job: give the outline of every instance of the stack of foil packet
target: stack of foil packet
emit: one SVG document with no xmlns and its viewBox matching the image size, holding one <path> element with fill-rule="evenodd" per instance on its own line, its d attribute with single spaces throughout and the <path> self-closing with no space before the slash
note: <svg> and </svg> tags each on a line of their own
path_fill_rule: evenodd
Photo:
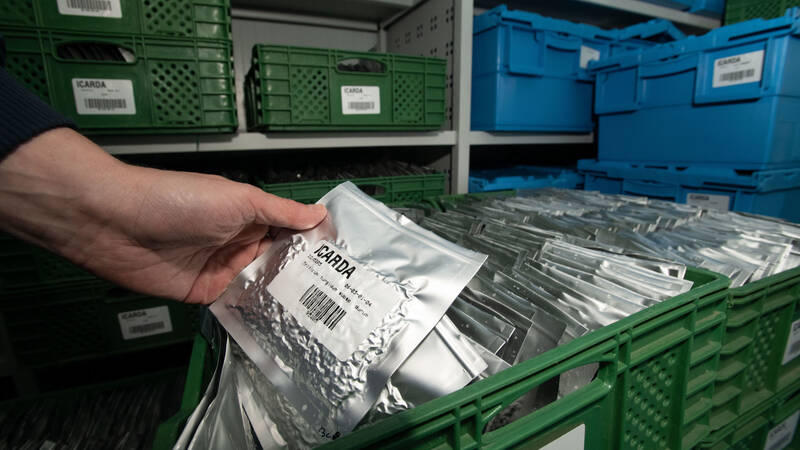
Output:
<svg viewBox="0 0 800 450">
<path fill-rule="evenodd" d="M 776 220 L 647 199 L 568 190 L 544 189 L 500 198 L 444 200 L 445 212 L 435 212 L 426 205 L 408 205 L 391 212 L 348 185 L 342 185 L 320 200 L 330 211 L 329 220 L 313 230 L 277 239 L 274 247 L 242 273 L 212 309 L 233 338 L 226 341 L 215 384 L 188 424 L 176 448 L 224 448 L 235 435 L 240 448 L 304 448 L 322 444 L 364 425 L 457 390 L 655 304 L 690 290 L 693 284 L 683 278 L 688 264 L 728 275 L 736 286 L 800 265 L 800 227 Z M 326 259 L 336 274 L 370 272 L 368 286 L 374 276 L 383 283 L 368 289 L 393 306 L 378 326 L 369 321 L 372 331 L 348 330 L 347 346 L 330 342 L 330 332 L 359 309 L 342 312 L 343 304 L 328 302 L 335 294 L 310 286 L 295 262 L 315 258 Z M 488 425 L 494 428 L 538 408 L 589 383 L 597 371 L 589 365 L 562 374 L 555 384 L 532 391 Z M 402 307 L 417 304 L 428 323 L 407 335 L 393 334 L 419 319 Z M 407 240 L 405 233 L 426 237 L 422 247 Z M 386 222 L 403 227 L 400 233 L 382 230 Z M 444 238 L 435 241 L 412 222 Z M 435 252 L 422 249 L 431 243 Z"/>
</svg>

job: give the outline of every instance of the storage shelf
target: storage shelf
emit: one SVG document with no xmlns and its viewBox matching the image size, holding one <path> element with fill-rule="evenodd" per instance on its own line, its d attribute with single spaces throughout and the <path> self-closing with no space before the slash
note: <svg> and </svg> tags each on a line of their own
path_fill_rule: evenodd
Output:
<svg viewBox="0 0 800 450">
<path fill-rule="evenodd" d="M 304 0 L 233 0 L 231 5 L 235 8 L 243 8 L 280 14 L 314 16 L 326 18 L 347 19 L 358 21 L 371 22 L 375 24 L 388 19 L 420 2 L 420 0 L 338 0 L 334 1 Z"/>
<path fill-rule="evenodd" d="M 596 5 L 641 15 L 657 18 L 663 18 L 677 23 L 699 28 L 708 29 L 719 27 L 721 23 L 720 19 L 713 18 L 690 13 L 638 0 L 577 0 L 578 2 Z"/>
<path fill-rule="evenodd" d="M 471 145 L 514 145 L 537 144 L 589 144 L 593 142 L 594 138 L 593 133 L 583 134 L 568 134 L 534 133 L 500 132 L 470 131 L 469 136 L 469 141 Z"/>
<path fill-rule="evenodd" d="M 123 136 L 97 136 L 92 139 L 112 154 L 134 154 L 212 151 L 235 151 L 301 149 L 370 147 L 425 146 L 451 146 L 456 144 L 456 135 L 453 130 L 426 132 L 334 132 L 302 133 L 270 133 L 266 134 L 246 132 L 226 135 L 148 136 L 133 137 L 136 143 L 131 143 L 131 137 Z"/>
</svg>

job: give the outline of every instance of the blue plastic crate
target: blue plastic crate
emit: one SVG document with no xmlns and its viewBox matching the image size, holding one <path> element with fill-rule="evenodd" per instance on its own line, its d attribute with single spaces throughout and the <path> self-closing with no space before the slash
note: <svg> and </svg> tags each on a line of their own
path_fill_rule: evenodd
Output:
<svg viewBox="0 0 800 450">
<path fill-rule="evenodd" d="M 471 171 L 469 179 L 469 193 L 523 189 L 535 189 L 549 187 L 554 187 L 572 189 L 581 189 L 584 183 L 583 176 L 572 169 L 557 167 L 520 166 L 509 169 Z"/>
<path fill-rule="evenodd" d="M 589 25 L 549 18 L 523 11 L 510 11 L 502 5 L 474 18 L 473 35 L 472 129 L 496 131 L 530 131 L 591 132 L 594 127 L 592 116 L 593 83 L 594 75 L 587 70 L 589 61 L 600 59 L 683 37 L 682 33 L 666 20 L 655 20 L 623 30 L 606 30 Z"/>
<path fill-rule="evenodd" d="M 751 170 L 790 167 L 800 164 L 800 8 L 792 8 L 783 17 L 769 20 L 758 19 L 716 29 L 705 35 L 605 59 L 590 65 L 597 73 L 595 111 L 598 116 L 598 159 L 605 161 L 635 161 L 653 163 L 704 164 Z"/>
<path fill-rule="evenodd" d="M 698 14 L 716 17 L 722 16 L 725 11 L 725 0 L 645 0 L 651 3 L 653 3 Z"/>
<path fill-rule="evenodd" d="M 741 173 L 731 169 L 707 166 L 685 166 L 667 165 L 661 166 L 621 162 L 582 160 L 578 163 L 578 170 L 585 175 L 584 188 L 610 194 L 643 195 L 648 197 L 698 205 L 705 207 L 737 211 L 778 217 L 794 222 L 800 222 L 800 168 L 771 170 Z"/>
</svg>

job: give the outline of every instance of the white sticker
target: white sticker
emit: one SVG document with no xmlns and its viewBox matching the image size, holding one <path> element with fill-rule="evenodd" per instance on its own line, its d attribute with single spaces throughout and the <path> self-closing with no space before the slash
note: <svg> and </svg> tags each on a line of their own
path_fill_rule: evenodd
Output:
<svg viewBox="0 0 800 450">
<path fill-rule="evenodd" d="M 791 324 L 791 326 L 782 363 L 784 365 L 791 361 L 799 355 L 800 355 L 800 318 Z"/>
<path fill-rule="evenodd" d="M 541 450 L 584 450 L 585 432 L 586 425 L 582 424 L 544 446 L 539 449 Z"/>
<path fill-rule="evenodd" d="M 580 51 L 580 61 L 579 63 L 581 68 L 587 68 L 590 61 L 600 60 L 600 51 L 586 46 L 581 46 Z"/>
<path fill-rule="evenodd" d="M 346 115 L 361 114 L 380 114 L 380 88 L 377 86 L 341 86 L 342 109 L 342 113 Z"/>
<path fill-rule="evenodd" d="M 354 261 L 342 250 L 327 241 L 321 241 L 294 257 L 267 287 L 267 291 L 305 328 L 340 360 L 345 361 L 374 329 L 378 327 L 385 317 L 403 298 L 400 293 L 378 278 L 376 274 Z"/>
<path fill-rule="evenodd" d="M 132 115 L 136 113 L 132 80 L 73 78 L 72 82 L 77 112 L 82 115 Z"/>
<path fill-rule="evenodd" d="M 724 87 L 761 81 L 764 55 L 764 50 L 758 51 L 716 59 L 714 63 L 712 88 Z"/>
<path fill-rule="evenodd" d="M 787 447 L 792 442 L 800 416 L 800 410 L 770 430 L 768 434 L 764 448 L 766 450 L 781 450 Z"/>
<path fill-rule="evenodd" d="M 59 14 L 66 15 L 86 16 L 108 18 L 122 18 L 122 12 L 120 4 L 120 0 L 57 0 Z"/>
<path fill-rule="evenodd" d="M 169 310 L 167 306 L 160 306 L 151 308 L 135 310 L 123 312 L 118 314 L 118 319 L 124 340 L 132 339 L 171 332 L 173 330 Z"/>
<path fill-rule="evenodd" d="M 705 209 L 725 210 L 724 211 L 729 210 L 730 197 L 725 195 L 716 195 L 700 193 L 687 193 L 687 204 L 698 206 Z"/>
</svg>

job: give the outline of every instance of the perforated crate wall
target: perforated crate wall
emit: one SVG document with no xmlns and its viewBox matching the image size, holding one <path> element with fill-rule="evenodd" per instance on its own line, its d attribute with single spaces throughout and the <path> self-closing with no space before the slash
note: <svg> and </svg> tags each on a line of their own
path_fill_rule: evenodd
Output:
<svg viewBox="0 0 800 450">
<path fill-rule="evenodd" d="M 351 181 L 367 194 L 385 203 L 419 202 L 423 200 L 437 197 L 444 194 L 446 182 L 446 176 L 442 173 L 433 173 L 435 174 L 377 177 L 334 180 L 308 181 L 292 183 L 279 183 L 275 184 L 259 183 L 261 188 L 270 193 L 304 203 L 312 203 L 318 200 L 330 190 L 345 181 Z"/>
<path fill-rule="evenodd" d="M 800 6 L 800 0 L 727 0 L 726 5 L 725 24 L 730 24 L 758 18 L 763 18 L 768 19 L 782 16 L 788 7 Z"/>
<path fill-rule="evenodd" d="M 248 129 L 264 131 L 297 130 L 428 130 L 440 128 L 445 121 L 446 105 L 446 61 L 441 59 L 380 53 L 350 52 L 337 50 L 265 45 L 255 45 L 253 49 L 252 65 L 245 82 L 247 121 Z M 379 89 L 379 105 L 366 112 L 344 111 L 342 92 L 343 86 L 365 86 Z"/>
<path fill-rule="evenodd" d="M 101 33 L 105 35 L 136 34 L 142 36 L 180 37 L 225 40 L 231 40 L 230 0 L 138 0 L 78 1 L 64 2 L 69 8 L 62 11 L 56 1 L 46 0 L 0 0 L 0 25 L 34 27 L 51 30 Z"/>
</svg>

